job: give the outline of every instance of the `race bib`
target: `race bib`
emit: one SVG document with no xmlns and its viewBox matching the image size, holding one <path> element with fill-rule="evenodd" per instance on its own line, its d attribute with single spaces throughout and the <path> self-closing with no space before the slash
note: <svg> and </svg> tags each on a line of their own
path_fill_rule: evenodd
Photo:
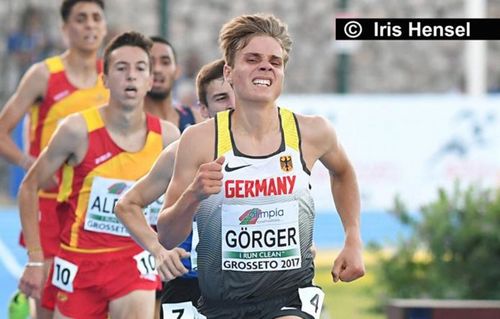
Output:
<svg viewBox="0 0 500 319">
<path fill-rule="evenodd" d="M 146 276 L 154 274 L 155 276 L 157 273 L 157 271 L 155 267 L 155 260 L 154 256 L 147 251 L 144 251 L 132 257 L 136 260 L 137 268 L 141 274 L 141 275 Z"/>
<path fill-rule="evenodd" d="M 96 176 L 93 180 L 85 220 L 84 229 L 90 231 L 109 234 L 126 237 L 130 236 L 127 230 L 114 214 L 114 210 L 115 206 L 122 194 L 133 185 L 134 181 L 127 181 Z"/>
<path fill-rule="evenodd" d="M 298 219 L 298 205 L 296 201 L 263 205 L 222 205 L 222 270 L 255 272 L 260 271 L 277 271 L 301 268 L 301 258 Z"/>
<path fill-rule="evenodd" d="M 302 305 L 301 310 L 309 314 L 315 318 L 313 319 L 320 319 L 321 309 L 322 311 L 322 306 L 324 298 L 324 292 L 318 287 L 314 287 L 299 288 L 299 296 Z"/>
<path fill-rule="evenodd" d="M 163 318 L 168 319 L 206 319 L 206 317 L 200 314 L 191 302 L 182 302 L 180 303 L 168 303 L 162 304 Z"/>
<path fill-rule="evenodd" d="M 75 278 L 78 271 L 78 266 L 70 262 L 65 260 L 58 257 L 54 257 L 54 262 L 52 280 L 52 284 L 57 287 L 64 291 L 69 292 L 73 292 L 73 282 Z"/>
</svg>

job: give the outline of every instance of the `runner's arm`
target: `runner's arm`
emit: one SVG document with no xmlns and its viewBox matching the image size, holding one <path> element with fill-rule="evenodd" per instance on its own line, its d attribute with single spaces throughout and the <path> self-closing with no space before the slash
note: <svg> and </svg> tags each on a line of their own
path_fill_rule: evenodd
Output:
<svg viewBox="0 0 500 319">
<path fill-rule="evenodd" d="M 170 122 L 162 120 L 161 122 L 162 130 L 162 135 L 163 143 L 164 147 L 166 147 L 175 141 L 179 139 L 180 135 L 180 132 L 178 128 Z"/>
<path fill-rule="evenodd" d="M 201 201 L 211 195 L 219 192 L 222 184 L 222 159 L 211 161 L 213 154 L 214 142 L 214 120 L 209 120 L 191 127 L 182 134 L 177 152 L 172 180 L 167 190 L 164 208 L 160 214 L 157 226 L 160 241 L 166 248 L 173 248 L 183 241 L 188 236 L 192 229 L 192 221 Z"/>
<path fill-rule="evenodd" d="M 148 174 L 142 178 L 120 199 L 115 208 L 115 213 L 137 243 L 150 252 L 155 258 L 155 265 L 162 279 L 167 281 L 182 275 L 188 271 L 182 264 L 181 258 L 186 258 L 190 255 L 181 248 L 175 248 L 170 251 L 166 250 L 159 242 L 157 233 L 151 228 L 143 213 L 144 208 L 165 194 L 165 192 L 171 178 L 177 146 L 177 141 L 167 147 L 160 155 Z"/>
<path fill-rule="evenodd" d="M 149 172 L 136 183 L 124 195 L 118 202 L 115 208 L 116 215 L 139 245 L 154 254 L 159 245 L 157 233 L 152 230 L 144 216 L 143 211 L 147 206 L 165 194 L 167 188 L 171 178 L 174 165 L 175 155 L 177 148 L 177 141 L 167 147 L 160 155 Z"/>
<path fill-rule="evenodd" d="M 333 127 L 324 117 L 310 117 L 305 128 L 307 139 L 305 144 L 312 145 L 313 152 L 328 170 L 330 178 L 331 190 L 335 205 L 341 219 L 345 233 L 345 239 L 344 248 L 335 261 L 332 271 L 334 281 L 352 281 L 364 275 L 364 265 L 362 259 L 362 242 L 360 232 L 360 198 L 356 176 L 354 169 L 337 137 Z"/>
<path fill-rule="evenodd" d="M 20 215 L 23 234 L 28 252 L 29 262 L 37 264 L 43 261 L 44 257 L 40 241 L 40 232 L 38 220 L 38 192 L 45 181 L 52 177 L 64 162 L 70 161 L 76 152 L 78 147 L 86 146 L 86 135 L 82 134 L 81 125 L 75 115 L 70 118 L 66 119 L 53 136 L 48 146 L 41 154 L 30 169 L 22 182 L 19 193 L 19 199 Z M 19 288 L 24 292 L 38 299 L 42 288 L 42 278 L 41 267 L 28 264 L 20 280 Z M 84 128 L 83 133 L 87 134 Z"/>
<path fill-rule="evenodd" d="M 33 164 L 34 159 L 23 152 L 15 143 L 11 136 L 12 132 L 18 123 L 23 119 L 24 115 L 28 112 L 30 107 L 34 105 L 37 100 L 44 96 L 47 84 L 49 73 L 45 65 L 41 62 L 32 66 L 26 73 L 21 80 L 19 85 L 15 92 L 9 99 L 3 108 L 0 114 L 0 155 L 12 164 L 20 166 L 26 170 Z"/>
</svg>

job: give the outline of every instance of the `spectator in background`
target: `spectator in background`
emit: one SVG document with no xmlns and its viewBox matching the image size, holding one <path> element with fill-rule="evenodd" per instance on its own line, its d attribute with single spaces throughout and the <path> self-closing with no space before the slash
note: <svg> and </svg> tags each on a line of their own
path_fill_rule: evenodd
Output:
<svg viewBox="0 0 500 319">
<path fill-rule="evenodd" d="M 19 26 L 7 36 L 7 53 L 8 61 L 6 67 L 6 81 L 4 89 L 11 92 L 21 77 L 33 63 L 43 60 L 50 53 L 52 46 L 43 26 L 43 14 L 38 8 L 31 6 L 27 6 L 19 18 Z M 10 167 L 9 171 L 10 179 L 10 193 L 12 197 L 16 196 L 19 185 L 24 175 L 23 169 L 16 167 Z M 23 124 L 21 121 L 15 128 L 12 133 L 14 141 L 19 148 L 23 148 Z"/>
<path fill-rule="evenodd" d="M 187 57 L 183 65 L 181 75 L 176 82 L 175 87 L 175 95 L 176 99 L 181 105 L 188 106 L 193 110 L 195 114 L 200 112 L 195 89 L 195 79 L 197 75 L 198 71 L 202 66 L 199 55 L 196 51 L 191 51 L 187 53 Z"/>
<path fill-rule="evenodd" d="M 52 46 L 50 42 L 43 26 L 43 14 L 37 7 L 28 6 L 21 15 L 19 28 L 8 35 L 7 44 L 7 51 L 9 58 L 13 59 L 17 67 L 18 74 L 22 74 L 34 63 L 42 60 L 49 54 Z"/>
</svg>

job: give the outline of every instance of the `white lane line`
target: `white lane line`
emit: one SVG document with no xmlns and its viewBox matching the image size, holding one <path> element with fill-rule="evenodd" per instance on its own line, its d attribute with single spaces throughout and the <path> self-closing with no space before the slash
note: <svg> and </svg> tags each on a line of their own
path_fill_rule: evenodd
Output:
<svg viewBox="0 0 500 319">
<path fill-rule="evenodd" d="M 0 260 L 4 265 L 8 271 L 15 279 L 19 279 L 21 276 L 23 271 L 23 267 L 19 264 L 15 257 L 11 252 L 5 243 L 0 239 Z"/>
</svg>

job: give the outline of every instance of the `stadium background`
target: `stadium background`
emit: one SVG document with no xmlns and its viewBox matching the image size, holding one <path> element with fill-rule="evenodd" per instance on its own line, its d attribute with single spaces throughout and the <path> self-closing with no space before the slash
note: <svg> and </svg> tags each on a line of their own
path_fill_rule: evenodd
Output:
<svg viewBox="0 0 500 319">
<path fill-rule="evenodd" d="M 363 198 L 363 214 L 374 214 L 364 218 L 363 233 L 365 241 L 395 240 L 399 231 L 405 232 L 386 213 L 393 196 L 401 192 L 409 194 L 407 199 L 415 211 L 440 185 L 449 185 L 457 178 L 500 186 L 500 124 L 499 97 L 496 93 L 500 91 L 500 41 L 486 41 L 486 51 L 485 68 L 484 95 L 467 96 L 466 41 L 366 41 L 343 43 L 334 40 L 334 16 L 348 16 L 382 18 L 453 18 L 468 17 L 464 0 L 435 1 L 431 0 L 342 0 L 294 1 L 260 0 L 249 1 L 197 0 L 107 0 L 106 11 L 110 36 L 125 30 L 137 30 L 148 35 L 163 34 L 174 44 L 183 75 L 176 87 L 176 98 L 192 102 L 193 78 L 201 65 L 220 56 L 216 37 L 221 25 L 230 18 L 243 13 L 266 12 L 273 13 L 287 23 L 294 43 L 286 73 L 285 94 L 281 100 L 285 105 L 301 112 L 323 114 L 333 121 L 358 171 Z M 63 51 L 64 43 L 60 33 L 59 0 L 3 0 L 0 6 L 0 73 L 0 108 L 17 86 L 20 70 L 8 56 L 7 35 L 19 27 L 19 19 L 26 7 L 33 6 L 40 10 L 43 30 L 51 45 L 49 52 L 56 53 Z M 2 247 L 2 263 L 0 282 L 5 288 L 0 296 L 0 310 L 15 286 L 14 276 L 24 261 L 24 255 L 14 247 L 18 226 L 11 169 L 4 160 L 0 160 L 0 204 L 4 205 L 0 213 L 3 222 L 0 238 L 8 249 L 12 249 L 13 262 Z M 316 227 L 320 233 L 316 239 L 321 249 L 337 248 L 342 244 L 340 223 L 328 208 L 332 200 L 322 192 L 317 197 L 322 215 L 320 225 L 333 221 L 335 229 Z M 465 155 L 451 150 L 440 166 L 424 178 L 425 167 L 415 166 L 417 156 L 432 162 L 433 156 L 455 142 L 467 149 Z M 500 17 L 500 1 L 485 1 L 485 17 Z M 320 169 L 315 172 L 316 190 L 324 189 L 324 173 Z M 382 148 L 377 148 L 381 140 L 390 139 L 391 143 Z M 414 176 L 420 175 L 418 182 L 407 178 L 410 170 Z M 419 140 L 422 128 L 428 132 L 425 140 Z"/>
</svg>

